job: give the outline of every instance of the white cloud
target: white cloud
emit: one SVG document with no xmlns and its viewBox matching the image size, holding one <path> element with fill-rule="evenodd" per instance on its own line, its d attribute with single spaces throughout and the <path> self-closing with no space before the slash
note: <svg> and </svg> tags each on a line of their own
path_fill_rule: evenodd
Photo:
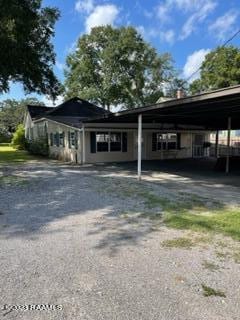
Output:
<svg viewBox="0 0 240 320">
<path fill-rule="evenodd" d="M 146 37 L 146 31 L 144 26 L 140 25 L 141 26 L 137 26 L 136 29 L 139 34 L 144 38 Z"/>
<path fill-rule="evenodd" d="M 161 40 L 170 44 L 173 44 L 175 40 L 175 34 L 174 30 L 170 29 L 171 30 L 168 30 L 164 32 L 160 32 L 160 38 Z"/>
<path fill-rule="evenodd" d="M 177 10 L 184 14 L 190 14 L 187 19 L 183 26 L 179 39 L 182 40 L 188 37 L 197 28 L 198 24 L 203 22 L 212 11 L 216 8 L 218 0 L 164 0 L 156 9 L 156 14 L 162 24 L 165 24 L 172 21 L 171 15 L 173 11 Z"/>
<path fill-rule="evenodd" d="M 107 25 L 114 25 L 114 23 L 119 13 L 119 11 L 118 7 L 112 4 L 105 4 L 107 5 L 102 5 L 96 6 L 94 10 L 92 12 L 87 18 L 85 22 L 86 32 L 91 32 L 92 27 Z"/>
<path fill-rule="evenodd" d="M 65 64 L 63 63 L 58 62 L 60 61 L 56 61 L 56 67 L 61 71 L 63 71 L 65 67 Z"/>
<path fill-rule="evenodd" d="M 228 35 L 233 32 L 236 21 L 239 14 L 238 12 L 234 11 L 231 10 L 222 16 L 217 19 L 216 20 L 213 24 L 209 26 L 209 30 L 217 39 L 222 41 L 225 40 Z"/>
<path fill-rule="evenodd" d="M 43 98 L 41 100 L 46 106 L 53 107 L 57 106 L 62 103 L 63 103 L 64 99 L 65 98 L 61 95 L 60 95 L 58 96 L 57 96 L 55 101 L 54 101 L 50 98 L 47 96 L 43 96 Z"/>
<path fill-rule="evenodd" d="M 189 17 L 183 26 L 182 29 L 180 36 L 180 40 L 183 40 L 190 36 L 196 28 L 198 24 L 204 21 L 207 17 L 216 7 L 216 2 L 212 1 L 208 1 L 210 2 L 207 2 L 198 10 Z"/>
<path fill-rule="evenodd" d="M 204 60 L 206 55 L 210 52 L 210 49 L 201 49 L 199 50 L 194 52 L 190 55 L 188 57 L 183 69 L 183 75 L 185 78 L 189 78 L 192 74 L 198 70 Z M 199 72 L 197 72 L 189 81 L 191 82 L 199 77 Z"/>
<path fill-rule="evenodd" d="M 75 9 L 76 11 L 81 13 L 84 12 L 88 14 L 92 11 L 93 11 L 94 7 L 94 3 L 93 0 L 78 0 L 75 4 Z"/>
<path fill-rule="evenodd" d="M 169 21 L 170 17 L 169 16 L 169 12 L 171 9 L 171 7 L 167 4 L 169 3 L 164 3 L 160 5 L 159 5 L 157 9 L 157 16 L 159 19 L 161 23 L 165 23 L 165 22 Z"/>
</svg>

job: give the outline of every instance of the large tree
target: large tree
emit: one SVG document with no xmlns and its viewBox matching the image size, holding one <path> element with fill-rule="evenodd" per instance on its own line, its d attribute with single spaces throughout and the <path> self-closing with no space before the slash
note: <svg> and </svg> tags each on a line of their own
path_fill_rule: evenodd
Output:
<svg viewBox="0 0 240 320">
<path fill-rule="evenodd" d="M 207 54 L 201 66 L 200 74 L 200 78 L 194 81 L 190 86 L 190 90 L 192 94 L 198 93 L 204 91 L 218 89 L 235 85 L 240 84 L 240 52 L 239 48 L 232 46 L 227 47 L 219 47 Z"/>
<path fill-rule="evenodd" d="M 0 89 L 0 93 L 8 91 L 10 82 L 20 81 L 23 85 L 24 89 L 27 93 L 32 92 L 47 94 L 55 98 L 58 93 L 60 86 L 58 81 L 53 72 L 53 66 L 55 62 L 55 55 L 51 41 L 54 34 L 54 25 L 59 16 L 59 11 L 55 8 L 45 7 L 41 7 L 41 0 L 0 0 Z"/>
<path fill-rule="evenodd" d="M 139 33 L 132 27 L 128 27 L 114 28 L 110 26 L 94 27 L 90 34 L 86 34 L 79 38 L 76 51 L 67 57 L 67 69 L 65 73 L 66 78 L 65 85 L 67 98 L 78 96 L 82 97 L 109 109 L 111 105 L 120 105 L 124 108 L 132 108 L 149 103 L 154 103 L 163 94 L 162 89 L 163 82 L 169 81 L 172 76 L 172 62 L 170 54 L 158 54 L 155 49 L 145 42 Z"/>
<path fill-rule="evenodd" d="M 26 107 L 28 104 L 33 105 L 44 105 L 35 98 L 26 98 L 28 99 L 23 99 L 19 101 L 12 99 L 8 99 L 0 102 L 0 133 L 12 134 L 16 129 L 18 125 L 23 123 L 25 111 L 26 111 Z"/>
</svg>

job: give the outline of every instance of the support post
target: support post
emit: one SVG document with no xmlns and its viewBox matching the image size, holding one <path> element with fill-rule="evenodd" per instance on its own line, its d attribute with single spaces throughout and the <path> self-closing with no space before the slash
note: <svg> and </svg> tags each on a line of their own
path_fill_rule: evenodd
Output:
<svg viewBox="0 0 240 320">
<path fill-rule="evenodd" d="M 142 114 L 139 114 L 138 117 L 138 179 L 140 182 L 141 178 L 141 168 L 142 152 Z"/>
<path fill-rule="evenodd" d="M 230 155 L 230 147 L 231 131 L 231 117 L 228 117 L 228 126 L 227 141 L 227 150 L 226 165 L 226 173 L 229 173 L 229 169 Z"/>
<path fill-rule="evenodd" d="M 219 130 L 217 130 L 216 133 L 215 150 L 215 157 L 218 158 L 219 156 Z"/>
<path fill-rule="evenodd" d="M 85 128 L 83 123 L 82 132 L 82 164 L 85 164 L 85 157 L 86 153 L 85 149 L 86 151 L 85 140 Z"/>
</svg>

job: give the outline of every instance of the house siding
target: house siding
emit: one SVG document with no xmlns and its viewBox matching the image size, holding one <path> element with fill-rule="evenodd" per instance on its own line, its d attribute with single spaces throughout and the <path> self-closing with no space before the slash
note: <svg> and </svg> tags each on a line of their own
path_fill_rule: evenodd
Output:
<svg viewBox="0 0 240 320">
<path fill-rule="evenodd" d="M 127 136 L 128 144 L 127 152 L 101 152 L 91 153 L 90 146 L 90 131 L 86 131 L 85 133 L 86 149 L 86 163 L 105 162 L 117 162 L 128 161 L 132 161 L 134 160 L 133 139 L 133 132 L 118 129 L 117 131 L 120 132 L 127 132 Z M 97 130 L 95 131 L 100 131 L 101 129 Z"/>
<path fill-rule="evenodd" d="M 146 158 L 147 160 L 166 159 L 178 159 L 191 158 L 192 156 L 192 133 L 186 133 L 182 132 L 180 136 L 180 146 L 181 146 L 180 150 L 172 150 L 152 151 L 152 132 L 148 132 L 150 133 L 147 133 L 147 147 L 146 145 L 147 150 L 146 154 L 147 154 Z"/>
<path fill-rule="evenodd" d="M 82 152 L 80 134 L 79 130 L 78 132 L 78 149 L 73 148 L 69 148 L 68 139 L 68 133 L 69 131 L 74 132 L 77 130 L 73 128 L 72 129 L 69 127 L 62 124 L 58 124 L 50 121 L 48 121 L 48 136 L 49 150 L 49 154 L 51 158 L 58 159 L 63 161 L 77 163 L 75 162 L 80 163 L 82 162 Z M 60 132 L 64 132 L 64 147 L 62 146 L 51 146 L 50 143 L 50 134 L 53 133 L 62 133 Z"/>
<path fill-rule="evenodd" d="M 83 137 L 81 129 L 72 128 L 66 125 L 49 120 L 44 120 L 34 123 L 33 132 L 34 139 L 38 138 L 42 134 L 47 131 L 48 136 L 49 150 L 50 158 L 58 159 L 62 161 L 77 163 L 81 164 L 84 163 L 113 162 L 136 161 L 138 149 L 137 142 L 137 129 L 129 129 L 125 127 L 121 129 L 120 127 L 114 128 L 113 127 L 109 128 L 104 127 L 88 128 L 85 129 L 85 159 L 83 159 L 82 144 Z M 152 136 L 153 132 L 163 133 L 170 132 L 177 132 L 172 130 L 143 129 L 142 138 L 143 136 L 142 149 L 142 160 L 151 160 L 178 159 L 191 158 L 193 155 L 193 135 L 199 133 L 204 134 L 204 141 L 210 141 L 210 132 L 198 131 L 190 132 L 176 131 L 181 134 L 180 139 L 180 150 L 170 150 L 152 151 Z M 102 132 L 100 131 L 121 132 L 127 132 L 127 152 L 99 152 L 91 153 L 91 132 Z M 60 133 L 64 132 L 64 146 L 51 146 L 50 134 Z M 78 132 L 78 148 L 70 148 L 68 141 L 68 132 Z"/>
</svg>

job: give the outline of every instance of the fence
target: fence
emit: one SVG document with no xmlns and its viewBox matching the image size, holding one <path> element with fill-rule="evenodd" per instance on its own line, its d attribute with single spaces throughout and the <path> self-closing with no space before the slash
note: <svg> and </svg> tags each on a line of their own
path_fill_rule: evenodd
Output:
<svg viewBox="0 0 240 320">
<path fill-rule="evenodd" d="M 218 145 L 218 156 L 228 156 L 226 155 L 233 156 L 240 156 L 240 139 L 231 139 L 230 143 L 230 147 L 228 150 L 227 141 L 226 139 L 220 139 Z M 210 150 L 210 156 L 215 156 L 216 148 L 216 147 L 215 143 L 212 143 Z"/>
</svg>

